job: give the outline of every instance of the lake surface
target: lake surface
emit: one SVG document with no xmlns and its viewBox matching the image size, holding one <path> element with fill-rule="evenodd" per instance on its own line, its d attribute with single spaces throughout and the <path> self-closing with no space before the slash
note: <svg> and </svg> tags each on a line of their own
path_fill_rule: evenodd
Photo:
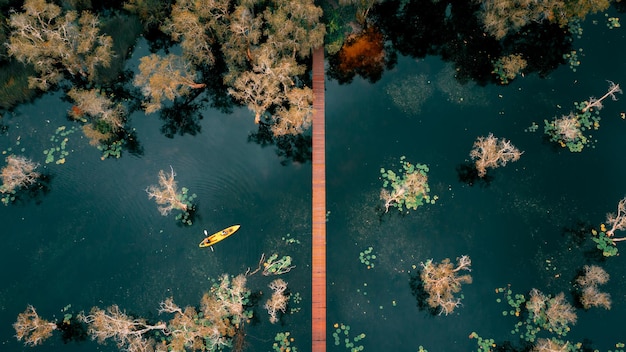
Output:
<svg viewBox="0 0 626 352">
<path fill-rule="evenodd" d="M 327 81 L 326 110 L 327 132 L 328 351 L 346 351 L 344 341 L 334 345 L 334 324 L 350 325 L 350 340 L 364 332 L 365 338 L 355 343 L 368 351 L 417 351 L 420 344 L 430 351 L 476 351 L 476 342 L 467 337 L 473 331 L 498 343 L 508 340 L 519 341 L 509 333 L 516 320 L 501 313 L 508 307 L 496 301 L 495 288 L 510 284 L 513 291 L 526 294 L 532 287 L 551 295 L 563 291 L 570 302 L 571 282 L 584 264 L 600 264 L 612 278 L 602 289 L 612 295 L 613 309 L 578 310 L 578 321 L 567 338 L 574 341 L 590 340 L 593 347 L 605 351 L 626 340 L 622 321 L 626 308 L 626 268 L 623 255 L 603 261 L 588 253 L 593 247 L 589 239 L 579 242 L 564 229 L 580 227 L 580 222 L 598 226 L 626 194 L 626 171 L 620 151 L 626 150 L 626 122 L 619 117 L 626 109 L 625 98 L 606 102 L 594 147 L 575 154 L 545 141 L 542 120 L 569 113 L 574 102 L 605 94 L 608 79 L 625 85 L 624 29 L 606 29 L 604 15 L 587 19 L 584 34 L 573 46 L 585 50 L 576 73 L 564 65 L 543 79 L 531 74 L 506 86 L 459 84 L 454 78 L 454 68 L 434 56 L 421 59 L 400 57 L 397 65 L 374 84 L 356 78 L 349 86 Z M 34 305 L 42 318 L 62 320 L 66 304 L 75 312 L 115 304 L 135 315 L 155 319 L 159 302 L 170 296 L 181 305 L 196 305 L 213 280 L 223 273 L 237 274 L 256 268 L 262 253 L 293 256 L 295 268 L 284 276 L 292 292 L 303 296 L 279 324 L 271 325 L 260 303 L 254 312 L 259 318 L 247 327 L 248 351 L 271 351 L 275 333 L 289 330 L 299 351 L 310 350 L 310 281 L 311 163 L 283 162 L 275 147 L 250 142 L 248 136 L 257 131 L 251 112 L 241 107 L 228 114 L 204 107 L 198 133 L 168 138 L 161 131 L 164 122 L 155 115 L 133 114 L 130 118 L 143 152 L 134 154 L 125 152 L 121 159 L 100 160 L 100 153 L 77 131 L 67 136 L 69 153 L 64 164 L 44 164 L 44 150 L 56 145 L 51 139 L 60 126 L 73 127 L 66 117 L 71 105 L 61 100 L 61 93 L 50 93 L 5 115 L 8 132 L 0 138 L 0 149 L 24 155 L 42 164 L 42 171 L 50 177 L 49 191 L 0 209 L 4 243 L 0 250 L 0 262 L 5 278 L 0 290 L 0 351 L 116 351 L 115 346 L 85 342 L 64 344 L 58 336 L 31 350 L 15 340 L 11 325 L 28 304 Z M 463 287 L 463 305 L 450 316 L 434 316 L 419 308 L 410 286 L 420 262 L 465 256 L 471 256 L 473 283 Z M 412 162 L 428 164 L 431 193 L 439 197 L 438 202 L 403 215 L 394 209 L 383 215 L 379 193 L 382 186 L 379 168 L 396 168 L 402 155 Z M 490 173 L 492 181 L 471 186 L 459 180 L 458 167 L 467 162 L 475 138 L 489 133 L 509 139 L 524 153 L 520 160 Z M 178 183 L 197 195 L 197 213 L 193 226 L 178 226 L 173 215 L 162 217 L 144 189 L 157 182 L 158 171 L 174 168 Z M 197 248 L 205 230 L 216 231 L 235 223 L 243 225 L 239 232 L 211 250 Z M 398 83 L 410 78 L 420 83 L 399 95 L 417 97 L 403 106 L 393 102 Z M 257 274 L 249 278 L 249 287 L 268 296 L 270 278 Z M 359 261 L 359 254 L 371 247 L 377 258 L 371 270 Z M 534 122 L 540 126 L 536 133 L 526 130 Z M 139 44 L 135 56 L 147 50 Z"/>
</svg>

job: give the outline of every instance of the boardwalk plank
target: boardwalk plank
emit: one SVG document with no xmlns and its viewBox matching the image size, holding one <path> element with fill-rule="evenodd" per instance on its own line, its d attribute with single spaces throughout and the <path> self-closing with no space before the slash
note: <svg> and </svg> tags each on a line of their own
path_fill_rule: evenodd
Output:
<svg viewBox="0 0 626 352">
<path fill-rule="evenodd" d="M 324 93 L 324 48 L 320 47 L 313 52 L 313 98 L 312 153 L 312 241 L 312 352 L 326 352 L 326 206 L 325 153 L 325 116 Z"/>
</svg>

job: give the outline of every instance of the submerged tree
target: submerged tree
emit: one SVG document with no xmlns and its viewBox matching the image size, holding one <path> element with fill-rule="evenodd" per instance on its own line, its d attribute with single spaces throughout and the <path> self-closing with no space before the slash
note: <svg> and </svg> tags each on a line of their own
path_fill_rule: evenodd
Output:
<svg viewBox="0 0 626 352">
<path fill-rule="evenodd" d="M 199 308 L 189 306 L 182 308 L 175 304 L 171 297 L 160 303 L 159 313 L 172 314 L 171 319 L 150 323 L 147 319 L 130 315 L 115 304 L 104 309 L 95 306 L 88 313 L 80 312 L 77 316 L 77 321 L 87 326 L 87 334 L 101 345 L 112 339 L 120 350 L 130 352 L 167 351 L 215 351 L 231 346 L 237 330 L 252 317 L 252 310 L 248 309 L 250 292 L 246 285 L 246 276 L 242 274 L 234 277 L 225 274 L 220 277 L 202 297 Z M 17 333 L 18 340 L 24 340 L 26 345 L 38 345 L 51 336 L 53 331 L 60 325 L 40 318 L 32 306 L 28 306 L 26 311 L 18 315 L 17 322 L 13 325 Z M 156 336 L 163 337 L 157 341 Z"/>
<path fill-rule="evenodd" d="M 607 81 L 609 85 L 608 91 L 600 98 L 590 97 L 588 101 L 583 102 L 583 106 L 581 112 L 585 112 L 592 109 L 601 110 L 603 107 L 602 101 L 610 97 L 614 101 L 618 100 L 615 94 L 622 94 L 622 91 L 619 85 L 611 81 Z"/>
<path fill-rule="evenodd" d="M 272 294 L 263 307 L 267 310 L 270 317 L 269 320 L 273 324 L 279 321 L 279 312 L 285 313 L 290 295 L 286 292 L 287 288 L 287 282 L 281 279 L 276 279 L 270 283 L 268 287 L 272 290 Z"/>
<path fill-rule="evenodd" d="M 539 338 L 531 351 L 532 352 L 569 352 L 572 348 L 576 348 L 575 346 L 566 341 L 561 341 L 555 338 Z"/>
<path fill-rule="evenodd" d="M 91 145 L 101 145 L 113 140 L 116 133 L 120 132 L 125 126 L 126 114 L 125 108 L 120 104 L 115 103 L 95 89 L 87 90 L 72 88 L 67 94 L 76 104 L 70 109 L 69 114 L 71 118 L 84 122 L 83 129 L 85 136 L 89 138 Z"/>
<path fill-rule="evenodd" d="M 516 147 L 512 145 L 510 141 L 503 138 L 501 139 L 494 137 L 491 133 L 486 137 L 479 137 L 474 143 L 473 148 L 470 153 L 471 158 L 475 160 L 475 164 L 479 177 L 484 177 L 487 172 L 487 168 L 495 168 L 506 165 L 510 161 L 517 161 L 523 152 L 519 151 Z"/>
<path fill-rule="evenodd" d="M 150 113 L 160 110 L 164 99 L 173 100 L 190 92 L 190 89 L 197 89 L 205 87 L 205 83 L 195 83 L 196 73 L 192 66 L 181 57 L 173 54 L 164 57 L 154 54 L 140 58 L 139 73 L 135 76 L 134 85 L 141 88 L 144 96 L 149 100 L 143 104 L 146 113 Z"/>
<path fill-rule="evenodd" d="M 599 291 L 598 286 L 607 283 L 609 279 L 609 274 L 602 268 L 596 265 L 585 265 L 583 269 L 583 273 L 576 278 L 576 283 L 579 287 L 579 301 L 586 310 L 592 307 L 603 307 L 607 310 L 611 308 L 611 302 L 610 295 L 607 293 Z"/>
<path fill-rule="evenodd" d="M 606 223 L 610 226 L 609 230 L 605 224 L 601 224 L 599 231 L 592 229 L 592 240 L 596 243 L 596 247 L 603 252 L 604 257 L 609 257 L 618 255 L 618 250 L 616 244 L 616 242 L 626 241 L 626 236 L 619 237 L 615 237 L 615 231 L 622 231 L 626 229 L 626 197 L 618 202 L 617 213 L 608 213 L 606 217 Z"/>
<path fill-rule="evenodd" d="M 88 325 L 88 333 L 92 338 L 102 344 L 108 339 L 112 339 L 120 349 L 130 351 L 146 351 L 151 342 L 144 336 L 153 331 L 164 331 L 168 328 L 164 322 L 160 322 L 155 325 L 148 324 L 145 319 L 139 318 L 135 318 L 122 311 L 116 304 L 104 309 L 93 307 L 89 313 L 80 315 L 79 319 Z"/>
<path fill-rule="evenodd" d="M 177 220 L 181 220 L 184 224 L 191 225 L 191 213 L 193 210 L 193 199 L 197 196 L 194 194 L 188 196 L 188 189 L 184 186 L 179 193 L 176 180 L 174 179 L 175 175 L 173 168 L 170 166 L 171 171 L 169 175 L 166 175 L 164 171 L 160 169 L 159 176 L 159 185 L 151 185 L 146 189 L 149 199 L 154 198 L 159 207 L 158 208 L 161 215 L 166 216 L 174 209 L 180 210 L 182 213 L 177 216 Z"/>
<path fill-rule="evenodd" d="M 519 73 L 520 75 L 527 66 L 527 61 L 523 58 L 521 54 L 512 54 L 505 56 L 501 57 L 494 62 L 494 69 L 493 73 L 497 76 L 501 84 L 508 84 L 512 80 L 516 78 Z"/>
<path fill-rule="evenodd" d="M 32 185 L 36 183 L 41 174 L 34 170 L 40 165 L 22 156 L 9 155 L 5 159 L 7 163 L 0 171 L 0 177 L 2 181 L 2 185 L 0 185 L 0 194 L 5 194 L 6 196 L 2 197 L 2 201 L 6 206 L 12 199 L 12 195 L 15 194 L 18 189 Z"/>
<path fill-rule="evenodd" d="M 421 164 L 413 164 L 405 160 L 404 155 L 400 159 L 402 166 L 397 173 L 392 170 L 381 168 L 380 172 L 383 180 L 383 187 L 380 194 L 380 199 L 384 200 L 385 212 L 391 207 L 395 207 L 401 211 L 405 208 L 414 210 L 425 203 L 429 203 L 434 204 L 438 197 L 436 196 L 431 197 L 429 193 L 430 191 L 427 174 L 429 170 L 428 166 Z"/>
<path fill-rule="evenodd" d="M 468 284 L 472 282 L 472 277 L 468 274 L 461 275 L 462 270 L 470 271 L 471 259 L 466 255 L 457 258 L 456 266 L 447 258 L 438 263 L 435 262 L 431 259 L 421 263 L 422 270 L 420 276 L 424 286 L 424 290 L 428 295 L 427 303 L 431 308 L 439 310 L 439 314 L 449 315 L 455 308 L 461 305 L 461 299 L 453 295 L 461 291 L 461 284 Z"/>
<path fill-rule="evenodd" d="M 24 12 L 12 14 L 9 21 L 12 30 L 8 45 L 9 54 L 24 63 L 32 64 L 39 76 L 29 78 L 29 86 L 45 90 L 57 83 L 62 79 L 65 72 L 75 76 L 82 76 L 92 81 L 96 78 L 98 67 L 108 67 L 113 53 L 111 49 L 113 42 L 111 37 L 100 34 L 99 21 L 95 15 L 85 11 L 80 14 L 74 11 L 70 11 L 63 13 L 60 7 L 44 0 L 26 0 L 23 7 Z"/>
<path fill-rule="evenodd" d="M 600 119 L 599 112 L 603 107 L 602 102 L 610 97 L 613 101 L 617 100 L 616 94 L 622 94 L 621 87 L 613 82 L 609 81 L 609 86 L 608 91 L 600 98 L 591 97 L 586 101 L 580 102 L 575 102 L 576 112 L 573 112 L 568 115 L 553 119 L 552 121 L 544 120 L 544 133 L 548 135 L 551 141 L 559 143 L 562 147 L 566 147 L 572 152 L 579 152 L 583 150 L 584 146 L 590 143 L 590 137 L 584 133 L 592 129 L 597 130 L 599 126 Z"/>
<path fill-rule="evenodd" d="M 160 303 L 159 313 L 167 313 L 175 315 L 168 323 L 169 337 L 168 347 L 173 351 L 184 351 L 185 349 L 214 351 L 230 345 L 232 339 L 237 329 L 251 317 L 252 311 L 245 309 L 249 302 L 250 291 L 246 286 L 246 275 L 239 275 L 232 278 L 228 275 L 222 275 L 217 283 L 212 286 L 211 290 L 203 295 L 200 304 L 200 309 L 189 306 L 182 308 L 175 304 L 171 297 Z"/>
<path fill-rule="evenodd" d="M 41 344 L 45 339 L 49 338 L 57 327 L 55 323 L 42 319 L 38 314 L 32 305 L 28 305 L 26 310 L 18 315 L 17 321 L 12 325 L 16 332 L 17 339 L 24 342 L 27 346 L 35 346 Z"/>
<path fill-rule="evenodd" d="M 577 323 L 577 315 L 574 308 L 566 301 L 564 293 L 562 292 L 553 297 L 544 294 L 537 289 L 531 289 L 529 298 L 526 302 L 526 308 L 529 313 L 529 317 L 536 326 L 545 330 L 564 336 L 568 333 L 570 329 L 569 325 Z"/>
</svg>

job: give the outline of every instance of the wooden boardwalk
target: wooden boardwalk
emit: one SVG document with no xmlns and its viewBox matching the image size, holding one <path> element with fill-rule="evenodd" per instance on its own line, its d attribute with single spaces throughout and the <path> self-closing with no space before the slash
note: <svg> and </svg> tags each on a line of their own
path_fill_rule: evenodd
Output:
<svg viewBox="0 0 626 352">
<path fill-rule="evenodd" d="M 324 96 L 325 92 L 324 83 L 325 76 L 324 67 L 324 46 L 313 51 L 313 92 L 314 96 L 313 104 L 312 143 L 312 266 L 312 352 L 326 352 L 326 347 L 326 212 L 326 191 L 325 168 L 325 111 Z"/>
</svg>

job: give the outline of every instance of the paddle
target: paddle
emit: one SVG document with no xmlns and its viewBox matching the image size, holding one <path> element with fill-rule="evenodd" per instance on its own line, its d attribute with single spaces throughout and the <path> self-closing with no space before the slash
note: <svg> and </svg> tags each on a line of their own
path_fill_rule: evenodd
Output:
<svg viewBox="0 0 626 352">
<path fill-rule="evenodd" d="M 204 231 L 205 237 L 208 237 L 209 235 L 206 229 Z M 211 251 L 214 252 L 214 250 L 212 246 L 210 246 Z"/>
</svg>

